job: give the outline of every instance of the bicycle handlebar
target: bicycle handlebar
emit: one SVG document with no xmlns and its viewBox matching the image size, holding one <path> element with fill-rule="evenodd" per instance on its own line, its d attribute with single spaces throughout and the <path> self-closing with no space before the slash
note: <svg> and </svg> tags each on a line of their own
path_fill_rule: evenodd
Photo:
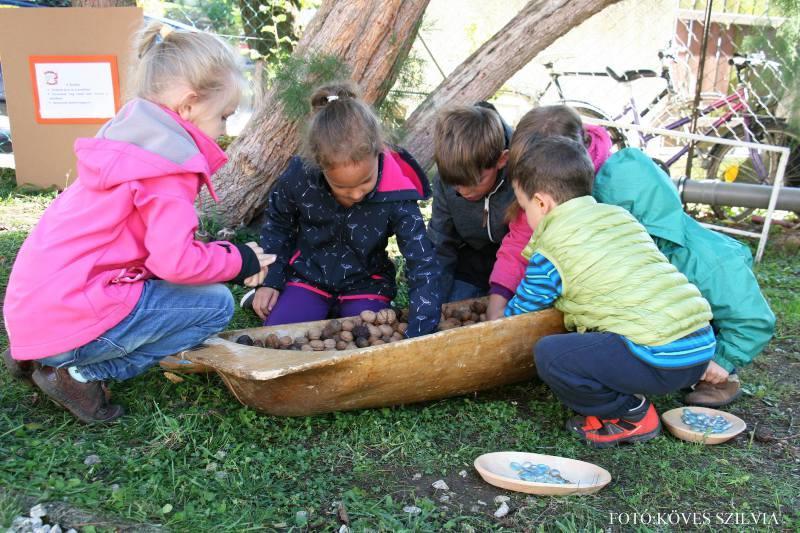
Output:
<svg viewBox="0 0 800 533">
<path fill-rule="evenodd" d="M 780 63 L 766 59 L 766 54 L 762 51 L 745 55 L 735 54 L 730 58 L 728 60 L 728 64 L 735 66 L 738 68 L 745 68 L 751 66 L 760 66 L 764 65 L 769 67 L 776 68 L 780 67 Z"/>
</svg>

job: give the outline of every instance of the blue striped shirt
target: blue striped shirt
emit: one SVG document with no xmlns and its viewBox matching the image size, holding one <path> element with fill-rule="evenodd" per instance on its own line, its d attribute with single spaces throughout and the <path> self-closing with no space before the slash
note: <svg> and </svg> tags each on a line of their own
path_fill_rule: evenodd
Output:
<svg viewBox="0 0 800 533">
<path fill-rule="evenodd" d="M 660 368 L 685 368 L 706 362 L 712 359 L 714 355 L 716 342 L 712 328 L 708 325 L 684 337 L 664 345 L 656 346 L 639 345 L 620 335 L 634 355 L 649 365 Z M 538 252 L 532 256 L 526 270 L 525 275 L 517 289 L 515 296 L 508 302 L 504 315 L 511 316 L 541 310 L 552 306 L 561 295 L 563 290 L 561 276 L 554 264 Z"/>
</svg>

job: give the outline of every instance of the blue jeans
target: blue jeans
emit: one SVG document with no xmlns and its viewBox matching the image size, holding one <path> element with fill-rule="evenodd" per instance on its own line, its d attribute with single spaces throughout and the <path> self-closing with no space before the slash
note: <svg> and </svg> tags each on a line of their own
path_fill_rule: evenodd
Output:
<svg viewBox="0 0 800 533">
<path fill-rule="evenodd" d="M 617 418 L 641 402 L 634 394 L 663 395 L 697 383 L 707 367 L 708 362 L 686 368 L 664 369 L 650 366 L 635 356 L 620 335 L 610 333 L 592 332 L 583 334 L 571 333 L 545 336 L 536 343 L 534 350 L 537 373 L 563 403 L 583 415 L 604 418 Z"/>
<path fill-rule="evenodd" d="M 76 366 L 81 375 L 90 381 L 125 380 L 137 376 L 160 361 L 163 357 L 194 347 L 210 336 L 223 330 L 233 316 L 234 305 L 231 293 L 224 285 L 179 285 L 160 280 L 147 280 L 138 302 L 129 315 L 118 324 L 93 341 L 75 349 L 36 361 L 44 366 L 63 367 Z"/>
<path fill-rule="evenodd" d="M 454 279 L 450 293 L 445 302 L 451 302 L 481 297 L 487 295 L 488 291 L 465 281 Z"/>
</svg>

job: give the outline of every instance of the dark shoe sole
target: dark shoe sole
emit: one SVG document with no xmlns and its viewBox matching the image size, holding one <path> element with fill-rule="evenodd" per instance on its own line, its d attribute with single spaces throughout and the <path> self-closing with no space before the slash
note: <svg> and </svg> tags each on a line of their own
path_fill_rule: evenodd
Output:
<svg viewBox="0 0 800 533">
<path fill-rule="evenodd" d="M 738 399 L 742 394 L 741 387 L 731 398 L 726 401 L 716 402 L 693 402 L 687 401 L 685 395 L 682 399 L 683 405 L 691 406 L 695 406 L 711 408 L 717 408 L 726 406 L 732 403 Z"/>
<path fill-rule="evenodd" d="M 48 398 L 61 407 L 68 411 L 80 421 L 87 424 L 102 424 L 112 422 L 124 415 L 124 409 L 121 405 L 110 404 L 104 410 L 106 415 L 101 418 L 97 418 L 92 416 L 88 416 L 83 412 L 74 408 L 54 389 L 47 380 L 42 378 L 40 372 L 34 372 L 32 376 L 32 381 L 40 390 L 46 394 Z M 103 391 L 107 398 L 111 395 L 107 392 Z"/>
</svg>

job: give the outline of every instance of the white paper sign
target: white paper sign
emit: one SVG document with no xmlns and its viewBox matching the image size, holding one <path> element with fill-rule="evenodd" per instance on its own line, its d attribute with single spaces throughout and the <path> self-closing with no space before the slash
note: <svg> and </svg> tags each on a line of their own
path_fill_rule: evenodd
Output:
<svg viewBox="0 0 800 533">
<path fill-rule="evenodd" d="M 115 115 L 115 92 L 111 62 L 88 62 L 86 63 L 35 63 L 35 76 L 39 100 L 39 114 L 42 119 L 108 119 Z"/>
</svg>

